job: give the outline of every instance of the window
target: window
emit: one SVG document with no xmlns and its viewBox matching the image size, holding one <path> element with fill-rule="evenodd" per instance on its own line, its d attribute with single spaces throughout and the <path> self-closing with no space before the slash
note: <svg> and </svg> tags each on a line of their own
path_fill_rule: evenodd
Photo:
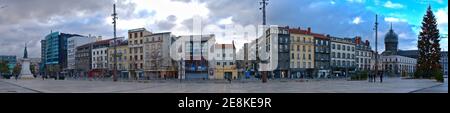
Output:
<svg viewBox="0 0 450 113">
<path fill-rule="evenodd" d="M 227 62 L 223 62 L 223 65 L 226 66 L 227 64 Z"/>
<path fill-rule="evenodd" d="M 304 53 L 303 56 L 303 60 L 307 59 L 306 58 Z"/>
<path fill-rule="evenodd" d="M 294 53 L 291 54 L 291 59 L 294 59 Z"/>
<path fill-rule="evenodd" d="M 234 63 L 232 62 L 230 62 L 230 65 L 234 65 Z"/>
<path fill-rule="evenodd" d="M 335 46 L 335 44 L 332 44 L 332 49 L 336 49 Z"/>
<path fill-rule="evenodd" d="M 135 38 L 139 37 L 138 36 L 137 33 L 134 34 Z"/>
<path fill-rule="evenodd" d="M 332 58 L 337 58 L 335 56 L 335 52 L 332 52 L 331 55 Z"/>
<path fill-rule="evenodd" d="M 130 33 L 129 36 L 130 39 L 132 39 L 132 33 Z"/>
<path fill-rule="evenodd" d="M 143 55 L 140 55 L 140 60 L 143 60 Z"/>
<path fill-rule="evenodd" d="M 337 50 L 340 50 L 341 49 L 341 45 L 338 44 L 337 46 Z"/>
<path fill-rule="evenodd" d="M 144 43 L 143 42 L 142 38 L 140 41 L 140 44 Z"/>
<path fill-rule="evenodd" d="M 311 60 L 311 54 L 308 54 L 308 59 Z"/>
<path fill-rule="evenodd" d="M 305 46 L 301 46 L 303 47 L 303 52 L 306 52 L 306 50 Z"/>
<path fill-rule="evenodd" d="M 297 45 L 297 51 L 300 51 L 300 47 L 301 46 Z"/>
<path fill-rule="evenodd" d="M 220 62 L 217 62 L 217 65 L 220 66 Z"/>
<path fill-rule="evenodd" d="M 140 37 L 143 37 L 143 32 L 140 32 Z"/>
</svg>

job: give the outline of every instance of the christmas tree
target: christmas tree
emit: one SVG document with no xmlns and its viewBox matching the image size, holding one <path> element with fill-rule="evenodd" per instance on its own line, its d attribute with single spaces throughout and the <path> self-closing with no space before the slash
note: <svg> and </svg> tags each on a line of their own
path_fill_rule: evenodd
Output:
<svg viewBox="0 0 450 113">
<path fill-rule="evenodd" d="M 418 58 L 417 65 L 416 78 L 435 78 L 439 81 L 443 81 L 442 77 L 440 61 L 440 50 L 441 50 L 439 42 L 440 42 L 440 35 L 439 31 L 437 27 L 437 22 L 435 17 L 431 9 L 431 6 L 429 6 L 425 16 L 423 20 L 421 29 L 422 29 L 418 38 L 419 60 Z"/>
</svg>

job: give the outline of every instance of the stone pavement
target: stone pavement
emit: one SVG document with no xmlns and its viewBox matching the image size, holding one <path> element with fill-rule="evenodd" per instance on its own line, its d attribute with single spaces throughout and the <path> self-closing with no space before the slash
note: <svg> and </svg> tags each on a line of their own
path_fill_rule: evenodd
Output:
<svg viewBox="0 0 450 113">
<path fill-rule="evenodd" d="M 179 80 L 157 81 L 135 82 L 123 82 L 101 81 L 66 80 L 43 80 L 39 79 L 31 80 L 0 80 L 0 93 L 6 92 L 17 93 L 31 93 L 35 92 L 40 93 L 408 93 L 412 92 L 417 93 L 423 93 L 419 91 L 429 88 L 437 87 L 445 85 L 449 86 L 447 82 L 443 84 L 436 82 L 433 80 L 426 80 L 391 78 L 387 78 L 383 83 L 370 83 L 366 81 L 329 80 L 312 80 L 308 81 L 290 80 L 273 80 L 268 83 L 264 84 L 259 81 L 234 82 L 230 83 L 223 81 L 184 81 L 180 82 Z M 445 90 L 436 92 L 443 93 L 448 93 L 448 87 Z M 429 92 L 433 92 L 437 90 L 431 90 Z"/>
</svg>

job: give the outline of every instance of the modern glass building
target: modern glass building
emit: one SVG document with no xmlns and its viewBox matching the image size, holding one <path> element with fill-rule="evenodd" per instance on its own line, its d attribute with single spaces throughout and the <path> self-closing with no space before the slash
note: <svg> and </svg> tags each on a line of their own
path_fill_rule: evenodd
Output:
<svg viewBox="0 0 450 113">
<path fill-rule="evenodd" d="M 58 74 L 62 71 L 67 67 L 67 59 L 68 53 L 67 55 L 68 45 L 68 39 L 75 36 L 82 37 L 82 35 L 74 34 L 69 34 L 57 32 L 51 32 L 51 33 L 44 37 L 46 39 L 41 41 L 41 45 L 43 46 L 41 51 L 45 53 L 41 53 L 41 56 L 43 60 L 42 63 L 45 64 L 43 71 L 44 69 L 46 73 L 47 74 Z"/>
</svg>

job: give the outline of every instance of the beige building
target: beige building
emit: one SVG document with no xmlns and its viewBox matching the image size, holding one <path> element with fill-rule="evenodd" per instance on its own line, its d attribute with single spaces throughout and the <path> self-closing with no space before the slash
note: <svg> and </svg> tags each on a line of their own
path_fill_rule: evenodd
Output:
<svg viewBox="0 0 450 113">
<path fill-rule="evenodd" d="M 129 50 L 128 52 L 129 56 L 128 60 L 129 66 L 129 72 L 130 76 L 134 79 L 137 79 L 144 76 L 144 52 L 143 48 L 144 44 L 144 37 L 148 35 L 151 35 L 152 33 L 148 31 L 144 28 L 140 28 L 136 29 L 133 29 L 128 31 L 129 38 L 128 43 Z"/>
<path fill-rule="evenodd" d="M 177 64 L 170 56 L 170 48 L 171 44 L 175 41 L 176 37 L 172 36 L 170 32 L 166 32 L 164 33 L 156 33 L 149 35 L 145 36 L 144 47 L 144 65 L 145 75 L 148 79 L 163 78 L 178 78 L 177 71 Z"/>
<path fill-rule="evenodd" d="M 306 30 L 302 30 L 299 28 L 295 29 L 295 28 L 289 30 L 290 34 L 290 41 L 291 39 L 290 46 L 290 65 L 291 71 L 290 78 L 297 78 L 312 77 L 315 65 L 314 67 L 314 60 L 315 56 L 314 47 L 314 37 L 311 32 L 311 29 L 309 28 Z"/>
<path fill-rule="evenodd" d="M 126 40 L 124 41 L 120 41 L 116 48 L 116 53 L 117 71 L 117 75 L 119 75 L 119 78 L 123 78 L 126 79 L 130 78 L 129 71 L 129 65 L 128 61 L 129 61 L 128 55 L 129 57 L 128 51 L 129 53 L 128 45 L 128 41 Z M 113 70 L 114 66 L 114 47 L 109 47 L 108 49 L 109 65 L 109 70 Z"/>
<path fill-rule="evenodd" d="M 238 73 L 236 61 L 236 49 L 234 45 L 235 44 L 215 44 L 214 55 L 214 61 L 216 64 L 214 70 L 214 79 L 228 79 L 230 76 L 231 78 L 232 79 L 237 79 L 238 75 Z"/>
</svg>

